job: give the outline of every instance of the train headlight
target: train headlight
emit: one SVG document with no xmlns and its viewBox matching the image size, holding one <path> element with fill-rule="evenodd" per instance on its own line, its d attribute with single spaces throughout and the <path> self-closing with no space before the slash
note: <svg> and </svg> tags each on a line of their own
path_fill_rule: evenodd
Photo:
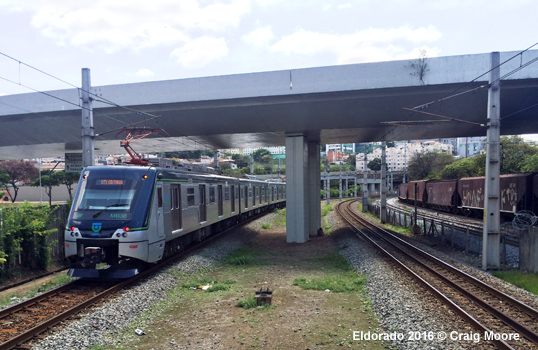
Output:
<svg viewBox="0 0 538 350">
<path fill-rule="evenodd" d="M 77 232 L 75 232 L 75 236 L 77 236 L 78 238 L 79 234 L 78 232 Z"/>
<path fill-rule="evenodd" d="M 71 230 L 70 234 L 73 238 L 74 236 L 74 232 L 72 231 Z"/>
<path fill-rule="evenodd" d="M 121 233 L 119 232 L 117 232 L 116 235 L 117 237 L 121 237 Z"/>
</svg>

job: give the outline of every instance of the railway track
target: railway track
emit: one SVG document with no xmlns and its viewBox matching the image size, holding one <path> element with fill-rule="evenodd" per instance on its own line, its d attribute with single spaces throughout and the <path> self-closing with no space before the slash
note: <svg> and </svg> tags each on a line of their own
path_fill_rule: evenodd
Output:
<svg viewBox="0 0 538 350">
<path fill-rule="evenodd" d="M 0 311 L 0 350 L 8 350 L 12 349 L 29 348 L 28 343 L 39 338 L 41 334 L 51 329 L 55 326 L 93 305 L 150 275 L 167 265 L 202 247 L 231 230 L 239 227 L 266 214 L 263 213 L 213 235 L 181 252 L 168 258 L 130 278 L 120 282 L 106 281 L 91 281 L 78 279 L 59 287 L 46 292 L 40 295 Z"/>
<path fill-rule="evenodd" d="M 439 212 L 435 210 L 419 207 L 418 210 L 418 218 L 419 222 L 425 221 L 428 222 L 446 222 L 451 227 L 459 229 L 462 231 L 466 231 L 475 236 L 482 237 L 483 225 L 481 220 L 457 215 L 444 212 Z M 503 229 L 504 225 L 501 228 L 501 233 L 503 238 L 507 244 L 515 247 L 519 247 L 519 235 L 512 232 L 514 230 L 508 230 Z M 406 204 L 402 204 L 397 200 L 392 203 L 387 203 L 387 208 L 397 211 L 401 210 L 404 211 L 413 211 L 413 207 Z M 511 228 L 513 223 L 507 221 L 508 226 Z"/>
<path fill-rule="evenodd" d="M 460 270 L 421 250 L 399 237 L 394 233 L 376 226 L 363 218 L 352 209 L 357 201 L 348 201 L 338 204 L 337 211 L 353 228 L 357 233 L 372 244 L 397 265 L 475 328 L 481 335 L 481 339 L 488 339 L 495 346 L 500 349 L 538 349 L 538 310 L 518 301 Z"/>
</svg>

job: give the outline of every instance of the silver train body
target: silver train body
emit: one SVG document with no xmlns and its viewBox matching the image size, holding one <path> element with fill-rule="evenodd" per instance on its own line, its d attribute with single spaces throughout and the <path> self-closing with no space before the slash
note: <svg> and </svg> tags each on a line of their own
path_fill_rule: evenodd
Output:
<svg viewBox="0 0 538 350">
<path fill-rule="evenodd" d="M 96 166 L 83 169 L 65 230 L 65 256 L 78 266 L 68 271 L 70 276 L 88 278 L 126 278 L 138 273 L 140 263 L 154 263 L 181 250 L 192 242 L 199 241 L 212 234 L 261 213 L 284 207 L 286 199 L 285 184 L 194 173 L 164 168 L 131 166 Z M 100 263 L 108 264 L 109 268 L 99 269 Z"/>
</svg>

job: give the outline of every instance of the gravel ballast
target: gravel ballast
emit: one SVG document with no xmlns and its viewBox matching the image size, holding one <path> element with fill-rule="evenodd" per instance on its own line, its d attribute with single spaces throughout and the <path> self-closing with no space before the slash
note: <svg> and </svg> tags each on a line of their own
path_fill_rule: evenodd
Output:
<svg viewBox="0 0 538 350">
<path fill-rule="evenodd" d="M 366 242 L 358 238 L 350 231 L 333 210 L 327 217 L 341 254 L 348 260 L 358 273 L 367 275 L 366 290 L 379 325 L 378 329 L 372 329 L 371 333 L 403 334 L 404 339 L 386 342 L 398 349 L 462 349 L 493 348 L 483 340 L 477 343 L 472 340 L 439 340 L 436 335 L 441 331 L 448 335 L 452 332 L 472 334 L 474 330 L 449 309 L 434 298 L 413 280 L 389 263 Z M 143 312 L 147 310 L 166 297 L 167 292 L 178 285 L 176 278 L 164 271 L 116 295 L 111 301 L 88 311 L 77 320 L 66 322 L 62 330 L 56 331 L 42 341 L 34 345 L 33 349 L 82 349 L 101 344 L 114 344 L 121 340 L 118 336 L 121 330 L 130 327 L 133 320 Z M 229 234 L 169 268 L 191 273 L 211 266 L 245 243 L 248 237 L 244 228 Z M 484 272 L 460 262 L 455 263 L 465 271 L 484 279 L 534 307 L 538 306 L 538 297 L 511 285 Z M 261 231 L 263 224 L 271 222 L 274 214 L 270 214 L 248 225 L 248 230 Z M 440 253 L 429 247 L 425 247 L 428 251 L 445 260 L 453 263 L 457 259 L 450 254 Z M 348 347 L 363 348 L 358 339 Z M 409 341 L 409 335 L 418 335 L 419 341 Z M 430 333 L 435 335 L 435 339 L 427 339 Z M 181 348 L 170 343 L 170 348 Z M 137 337 L 133 332 L 130 336 Z"/>
</svg>

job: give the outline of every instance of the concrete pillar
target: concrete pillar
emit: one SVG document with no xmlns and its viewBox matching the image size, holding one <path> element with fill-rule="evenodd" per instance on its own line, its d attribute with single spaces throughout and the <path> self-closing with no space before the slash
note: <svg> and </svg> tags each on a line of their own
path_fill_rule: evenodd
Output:
<svg viewBox="0 0 538 350">
<path fill-rule="evenodd" d="M 291 135 L 286 137 L 286 190 L 287 200 L 286 204 L 287 218 L 286 222 L 287 240 L 288 243 L 303 243 L 309 240 L 310 231 L 316 231 L 321 225 L 321 214 L 316 214 L 320 211 L 319 192 L 319 166 L 317 167 L 315 177 L 309 175 L 310 170 L 316 166 L 309 167 L 309 159 L 314 158 L 313 152 L 309 153 L 305 137 L 301 135 Z M 318 210 L 314 210 L 311 200 L 311 197 L 315 198 Z M 316 228 L 310 229 L 311 222 L 317 222 Z M 315 178 L 315 186 L 310 186 L 311 179 Z M 319 164 L 319 144 L 317 147 L 318 152 L 317 164 Z M 315 149 L 315 145 L 311 144 Z M 316 192 L 312 192 L 314 188 Z"/>
<path fill-rule="evenodd" d="M 500 55 L 498 51 L 491 54 L 491 68 L 489 81 L 490 85 L 488 93 L 487 134 L 487 145 L 486 166 L 485 185 L 484 208 L 483 242 L 482 253 L 482 267 L 485 271 L 490 268 L 497 270 L 500 266 L 500 158 L 500 86 L 499 82 L 500 74 Z"/>
<path fill-rule="evenodd" d="M 321 214 L 320 191 L 320 175 L 321 171 L 320 160 L 320 144 L 316 143 L 308 143 L 308 157 L 307 161 L 308 165 L 309 187 L 309 208 L 307 214 L 309 221 L 308 231 L 310 236 L 316 236 L 318 233 L 318 229 L 321 228 Z"/>
</svg>

